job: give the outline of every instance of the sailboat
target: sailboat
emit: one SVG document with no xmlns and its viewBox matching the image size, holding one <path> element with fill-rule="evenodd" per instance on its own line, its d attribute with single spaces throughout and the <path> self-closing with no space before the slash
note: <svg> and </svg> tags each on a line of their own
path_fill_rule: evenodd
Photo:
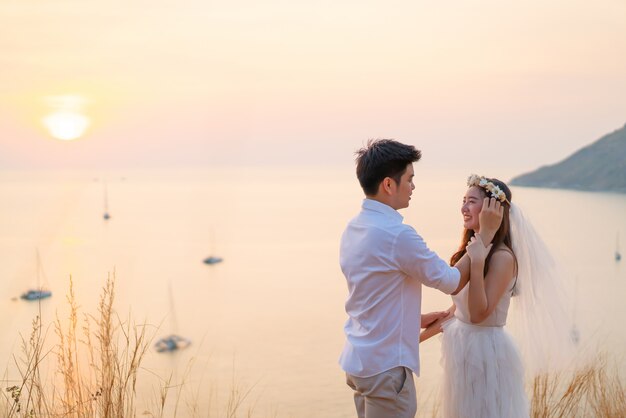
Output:
<svg viewBox="0 0 626 418">
<path fill-rule="evenodd" d="M 217 256 L 211 255 L 210 255 L 203 260 L 204 264 L 211 265 L 219 263 L 223 261 L 223 258 Z M 212 232 L 211 237 L 211 245 L 213 251 L 214 249 L 214 235 Z"/>
<path fill-rule="evenodd" d="M 574 304 L 573 313 L 572 326 L 570 330 L 570 339 L 574 345 L 578 345 L 580 340 L 580 332 L 576 324 L 577 300 L 578 302 L 578 275 L 576 278 L 575 285 Z"/>
<path fill-rule="evenodd" d="M 48 290 L 41 286 L 41 281 L 42 275 L 46 283 L 47 281 L 43 269 L 40 258 L 39 252 L 37 249 L 37 288 L 33 289 L 29 289 L 20 296 L 22 300 L 32 301 L 44 299 L 50 297 L 53 293 L 49 290 Z"/>
<path fill-rule="evenodd" d="M 110 219 L 111 217 L 108 211 L 108 197 L 107 188 L 107 184 L 105 181 L 104 188 L 104 210 L 103 219 L 106 221 Z"/>
<path fill-rule="evenodd" d="M 214 256 L 210 256 L 208 257 L 207 257 L 202 261 L 206 264 L 210 265 L 219 263 L 223 261 L 223 258 Z"/>
<path fill-rule="evenodd" d="M 619 234 L 618 232 L 616 239 L 615 259 L 616 263 L 620 261 L 622 256 L 621 255 L 619 248 Z"/>
<path fill-rule="evenodd" d="M 570 336 L 571 340 L 574 345 L 578 345 L 578 344 L 580 340 L 580 333 L 576 325 L 577 324 L 573 324 L 571 329 L 570 332 Z"/>
<path fill-rule="evenodd" d="M 155 348 L 157 352 L 172 352 L 186 348 L 191 344 L 191 341 L 174 333 L 173 333 L 165 337 L 160 338 L 155 344 Z M 178 326 L 174 306 L 171 283 L 168 284 L 170 304 L 170 313 L 172 326 L 172 330 L 176 333 Z"/>
</svg>

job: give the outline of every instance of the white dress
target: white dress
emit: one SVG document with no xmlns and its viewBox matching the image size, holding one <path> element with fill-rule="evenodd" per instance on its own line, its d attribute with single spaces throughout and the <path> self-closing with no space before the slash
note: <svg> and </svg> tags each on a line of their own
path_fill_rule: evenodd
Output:
<svg viewBox="0 0 626 418">
<path fill-rule="evenodd" d="M 452 298 L 456 306 L 455 317 L 444 324 L 442 340 L 442 358 L 441 363 L 444 369 L 444 378 L 442 398 L 444 418 L 529 418 L 529 405 L 524 389 L 524 372 L 518 348 L 503 327 L 505 325 L 512 291 L 509 290 L 503 295 L 496 308 L 486 320 L 478 324 L 471 324 L 468 306 L 468 294 L 469 284 Z M 509 289 L 515 285 L 514 278 Z"/>
</svg>

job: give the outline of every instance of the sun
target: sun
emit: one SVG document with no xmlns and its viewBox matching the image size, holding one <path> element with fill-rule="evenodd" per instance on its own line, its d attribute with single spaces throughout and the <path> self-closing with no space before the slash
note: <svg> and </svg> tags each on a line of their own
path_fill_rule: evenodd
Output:
<svg viewBox="0 0 626 418">
<path fill-rule="evenodd" d="M 89 125 L 89 119 L 85 116 L 79 113 L 67 111 L 59 111 L 46 116 L 43 121 L 48 130 L 53 137 L 60 140 L 72 140 L 80 138 L 82 136 Z"/>
<path fill-rule="evenodd" d="M 71 141 L 79 138 L 84 134 L 90 123 L 90 119 L 83 114 L 83 109 L 88 101 L 81 96 L 75 95 L 62 95 L 58 96 L 48 96 L 44 100 L 51 109 L 51 113 L 44 117 L 42 121 L 52 137 L 60 140 Z"/>
</svg>

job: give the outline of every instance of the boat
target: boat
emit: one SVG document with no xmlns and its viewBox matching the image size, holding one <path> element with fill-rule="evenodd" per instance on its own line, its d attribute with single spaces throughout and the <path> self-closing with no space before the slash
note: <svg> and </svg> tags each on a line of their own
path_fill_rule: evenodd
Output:
<svg viewBox="0 0 626 418">
<path fill-rule="evenodd" d="M 220 257 L 210 256 L 206 258 L 203 261 L 205 264 L 210 265 L 219 263 L 223 261 L 223 258 Z"/>
<path fill-rule="evenodd" d="M 191 341 L 175 334 L 173 334 L 166 337 L 160 338 L 155 344 L 155 350 L 160 353 L 165 352 L 172 352 L 181 349 L 187 348 L 191 343 Z"/>
<path fill-rule="evenodd" d="M 29 301 L 34 301 L 38 300 L 45 299 L 52 296 L 52 292 L 46 289 L 40 285 L 41 279 L 43 275 L 44 282 L 47 282 L 40 258 L 39 252 L 37 250 L 37 287 L 33 289 L 29 289 L 20 296 L 21 299 Z"/>
<path fill-rule="evenodd" d="M 207 257 L 203 260 L 203 264 L 212 265 L 217 264 L 223 261 L 223 258 L 217 256 L 211 255 Z M 213 232 L 211 232 L 211 246 L 213 255 L 215 253 L 214 248 L 215 247 L 214 243 L 215 241 Z"/>
<path fill-rule="evenodd" d="M 52 295 L 52 291 L 42 289 L 38 290 L 31 289 L 21 295 L 21 299 L 31 301 L 48 298 Z"/>
<path fill-rule="evenodd" d="M 154 345 L 155 350 L 160 353 L 169 352 L 174 352 L 188 347 L 192 343 L 189 339 L 182 337 L 175 333 L 173 333 L 165 337 L 158 339 Z M 174 306 L 171 284 L 171 281 L 168 286 L 170 303 L 170 311 L 171 327 L 175 332 L 178 327 Z"/>
<path fill-rule="evenodd" d="M 574 345 L 578 345 L 580 341 L 580 332 L 576 324 L 577 322 L 576 317 L 578 301 L 578 276 L 576 276 L 575 281 L 575 285 L 574 302 L 572 320 L 572 325 L 570 329 L 570 340 Z"/>
<path fill-rule="evenodd" d="M 107 185 L 105 181 L 104 188 L 104 210 L 103 219 L 106 221 L 108 221 L 111 217 L 108 211 L 108 200 Z"/>
<path fill-rule="evenodd" d="M 574 345 L 578 345 L 578 344 L 580 340 L 580 333 L 576 325 L 574 324 L 571 329 L 570 332 L 570 338 L 572 342 Z"/>
</svg>

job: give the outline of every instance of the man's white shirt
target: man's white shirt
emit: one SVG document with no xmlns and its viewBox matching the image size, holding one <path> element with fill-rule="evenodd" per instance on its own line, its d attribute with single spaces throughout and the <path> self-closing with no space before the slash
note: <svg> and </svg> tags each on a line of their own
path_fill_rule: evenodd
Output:
<svg viewBox="0 0 626 418">
<path fill-rule="evenodd" d="M 345 325 L 346 342 L 339 362 L 344 371 L 358 377 L 369 377 L 399 366 L 408 367 L 419 376 L 419 342 L 421 307 L 421 285 L 430 286 L 450 295 L 458 286 L 461 277 L 458 269 L 451 267 L 428 248 L 424 241 L 411 226 L 403 224 L 403 217 L 391 207 L 375 200 L 364 199 L 360 213 L 350 221 L 341 238 L 340 255 L 340 266 L 347 280 L 349 295 L 345 305 L 349 318 Z"/>
</svg>

